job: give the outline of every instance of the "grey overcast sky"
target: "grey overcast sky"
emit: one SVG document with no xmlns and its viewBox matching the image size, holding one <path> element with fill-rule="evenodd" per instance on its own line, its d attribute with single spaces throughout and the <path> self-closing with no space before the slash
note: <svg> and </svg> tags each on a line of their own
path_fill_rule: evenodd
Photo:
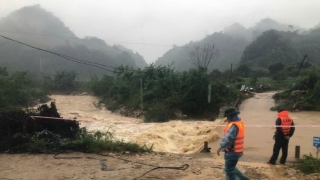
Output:
<svg viewBox="0 0 320 180">
<path fill-rule="evenodd" d="M 169 50 L 173 44 L 180 46 L 192 41 L 196 41 L 201 39 L 208 35 L 218 31 L 222 31 L 225 27 L 237 22 L 241 24 L 247 28 L 252 26 L 260 20 L 269 17 L 281 23 L 297 25 L 303 28 L 312 28 L 320 22 L 320 0 L 0 0 L 0 17 L 4 17 L 13 11 L 23 7 L 38 4 L 43 8 L 51 12 L 57 17 L 61 19 L 78 37 L 91 36 L 99 37 L 111 45 L 118 43 L 142 55 L 148 63 L 154 62 L 159 57 Z"/>
</svg>

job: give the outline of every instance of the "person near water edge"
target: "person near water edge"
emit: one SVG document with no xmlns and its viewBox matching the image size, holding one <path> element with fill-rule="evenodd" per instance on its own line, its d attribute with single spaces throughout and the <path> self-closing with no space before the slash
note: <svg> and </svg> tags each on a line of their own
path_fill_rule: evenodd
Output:
<svg viewBox="0 0 320 180">
<path fill-rule="evenodd" d="M 293 120 L 289 115 L 288 111 L 283 109 L 279 109 L 281 110 L 278 110 L 278 117 L 276 120 L 276 131 L 273 137 L 275 141 L 273 149 L 273 153 L 268 163 L 271 164 L 275 165 L 279 155 L 280 149 L 282 149 L 282 155 L 280 159 L 280 164 L 285 164 L 287 159 L 288 149 L 289 139 L 293 136 L 295 129 Z"/>
<path fill-rule="evenodd" d="M 248 180 L 249 178 L 244 175 L 236 166 L 239 160 L 242 156 L 243 155 L 244 143 L 244 138 L 245 132 L 244 123 L 242 119 L 238 116 L 241 113 L 234 108 L 229 108 L 224 112 L 224 117 L 227 117 L 228 123 L 224 129 L 224 136 L 220 143 L 220 147 L 217 150 L 217 154 L 220 155 L 220 151 L 224 151 L 225 166 L 226 180 L 234 180 L 238 179 L 243 180 Z"/>
</svg>

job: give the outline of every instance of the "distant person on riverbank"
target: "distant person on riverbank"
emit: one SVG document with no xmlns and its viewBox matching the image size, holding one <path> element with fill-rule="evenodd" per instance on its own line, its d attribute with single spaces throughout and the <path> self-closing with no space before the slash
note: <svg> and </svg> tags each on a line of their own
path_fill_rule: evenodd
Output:
<svg viewBox="0 0 320 180">
<path fill-rule="evenodd" d="M 226 179 L 229 180 L 236 180 L 236 176 L 237 177 L 241 180 L 248 180 L 248 179 L 242 172 L 238 170 L 236 166 L 238 162 L 238 160 L 242 157 L 243 153 L 244 145 L 244 123 L 238 115 L 241 113 L 234 108 L 227 108 L 229 109 L 225 110 L 224 117 L 227 117 L 228 123 L 224 129 L 224 136 L 220 143 L 220 148 L 217 149 L 217 154 L 220 155 L 220 151 L 226 152 L 225 153 L 224 157 L 225 161 L 225 167 Z"/>
<path fill-rule="evenodd" d="M 280 164 L 285 164 L 286 162 L 288 152 L 288 148 L 289 140 L 293 135 L 295 130 L 293 119 L 289 117 L 289 112 L 283 109 L 279 109 L 281 110 L 278 110 L 278 117 L 276 120 L 276 131 L 274 135 L 275 142 L 274 145 L 273 150 L 273 154 L 268 162 L 270 164 L 271 164 L 275 165 L 279 155 L 280 149 L 282 149 L 282 155 L 280 159 Z"/>
</svg>

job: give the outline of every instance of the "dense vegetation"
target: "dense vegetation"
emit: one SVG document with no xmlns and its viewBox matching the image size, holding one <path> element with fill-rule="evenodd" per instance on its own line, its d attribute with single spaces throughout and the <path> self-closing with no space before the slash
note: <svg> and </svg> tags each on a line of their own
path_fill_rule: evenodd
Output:
<svg viewBox="0 0 320 180">
<path fill-rule="evenodd" d="M 278 107 L 281 108 L 285 108 L 289 110 L 314 110 L 319 111 L 320 109 L 320 104 L 318 100 L 320 97 L 320 69 L 315 67 L 311 67 L 313 68 L 306 69 L 301 72 L 301 75 L 293 86 L 286 90 L 280 93 L 275 94 L 274 98 L 275 98 Z"/>
<path fill-rule="evenodd" d="M 143 69 L 133 70 L 135 69 L 123 66 L 115 70 L 115 76 L 106 75 L 101 78 L 92 78 L 92 88 L 95 95 L 101 97 L 109 110 L 114 111 L 123 107 L 131 111 L 138 110 L 142 110 L 146 121 L 166 121 L 177 117 L 175 113 L 179 112 L 190 117 L 212 118 L 218 113 L 221 106 L 228 105 L 237 100 L 238 94 L 234 86 L 228 86 L 220 80 L 216 79 L 212 79 L 205 69 L 201 68 L 182 72 L 177 72 L 169 66 L 157 66 L 151 65 Z M 208 87 L 211 83 L 211 98 L 208 103 Z M 143 100 L 143 110 L 141 106 Z M 141 102 L 141 93 L 143 94 Z"/>
<path fill-rule="evenodd" d="M 0 82 L 1 86 L 0 91 L 0 111 L 6 111 L 15 109 L 24 108 L 30 107 L 33 101 L 41 100 L 39 102 L 44 102 L 48 100 L 47 94 L 35 80 L 26 72 L 16 72 L 9 75 L 7 68 L 0 67 Z"/>
<path fill-rule="evenodd" d="M 267 67 L 274 64 L 278 63 L 287 64 L 292 64 L 301 59 L 297 55 L 296 51 L 293 49 L 292 44 L 290 40 L 284 37 L 277 31 L 273 30 L 265 31 L 261 36 L 259 36 L 256 40 L 246 47 L 245 51 L 244 51 L 240 62 L 250 67 Z"/>
<path fill-rule="evenodd" d="M 62 93 L 64 94 L 77 93 L 90 90 L 90 83 L 86 81 L 79 81 L 77 72 L 71 71 L 59 71 L 51 76 L 41 76 L 25 71 L 18 71 L 9 73 L 7 67 L 0 67 L 0 112 L 8 111 L 13 110 L 29 108 L 39 103 L 47 102 L 51 99 L 47 96 L 52 93 Z"/>
</svg>

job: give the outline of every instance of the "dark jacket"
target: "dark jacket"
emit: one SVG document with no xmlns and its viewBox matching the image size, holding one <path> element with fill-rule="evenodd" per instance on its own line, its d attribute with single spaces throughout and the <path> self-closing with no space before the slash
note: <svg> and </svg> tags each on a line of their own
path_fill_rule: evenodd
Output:
<svg viewBox="0 0 320 180">
<path fill-rule="evenodd" d="M 278 127 L 276 127 L 276 136 L 279 137 L 284 137 L 284 135 L 282 131 L 282 128 L 280 127 L 281 123 L 281 119 L 279 118 L 277 118 L 276 121 L 276 126 L 280 126 Z M 290 127 L 289 137 L 290 135 L 290 137 L 293 136 L 295 129 L 295 127 Z M 294 126 L 294 123 L 293 120 L 291 125 Z"/>
</svg>

